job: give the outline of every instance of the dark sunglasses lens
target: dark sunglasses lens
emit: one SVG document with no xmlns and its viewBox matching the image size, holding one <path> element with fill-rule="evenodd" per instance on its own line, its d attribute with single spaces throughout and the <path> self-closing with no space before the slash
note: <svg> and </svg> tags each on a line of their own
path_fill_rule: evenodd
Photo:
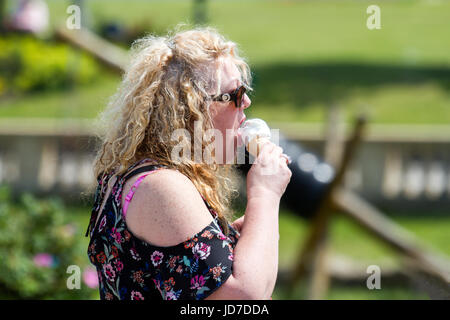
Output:
<svg viewBox="0 0 450 320">
<path fill-rule="evenodd" d="M 246 93 L 246 88 L 243 86 L 241 86 L 238 90 L 236 97 L 236 107 L 239 108 L 240 108 L 243 102 L 245 91 Z"/>
</svg>

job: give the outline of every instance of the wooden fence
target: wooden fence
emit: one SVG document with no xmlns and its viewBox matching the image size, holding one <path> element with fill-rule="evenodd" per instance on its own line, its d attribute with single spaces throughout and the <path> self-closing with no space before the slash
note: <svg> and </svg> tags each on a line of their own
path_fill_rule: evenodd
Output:
<svg viewBox="0 0 450 320">
<path fill-rule="evenodd" d="M 413 210 L 444 211 L 450 209 L 450 126 L 391 126 L 371 125 L 364 141 L 344 180 L 345 186 L 355 191 L 368 200 L 386 210 Z M 80 194 L 89 190 L 94 183 L 92 167 L 95 151 L 99 144 L 94 132 L 91 120 L 0 119 L 0 183 L 9 183 L 15 193 L 27 191 L 42 195 L 57 194 L 74 201 L 80 198 Z M 277 128 L 290 140 L 300 143 L 302 147 L 321 157 L 324 143 L 322 124 L 290 123 L 273 123 L 269 122 L 271 128 Z"/>
</svg>

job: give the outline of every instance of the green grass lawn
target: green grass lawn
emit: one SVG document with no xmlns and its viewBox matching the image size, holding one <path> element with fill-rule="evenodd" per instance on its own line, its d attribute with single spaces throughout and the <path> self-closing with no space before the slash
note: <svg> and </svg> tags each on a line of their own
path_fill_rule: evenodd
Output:
<svg viewBox="0 0 450 320">
<path fill-rule="evenodd" d="M 272 121 L 295 121 L 318 122 L 323 121 L 326 108 L 333 102 L 341 104 L 345 109 L 346 119 L 353 118 L 356 113 L 363 109 L 370 113 L 372 123 L 409 123 L 448 124 L 450 120 L 450 39 L 447 35 L 450 25 L 449 19 L 450 3 L 443 1 L 379 1 L 382 29 L 369 31 L 366 27 L 366 9 L 372 2 L 364 1 L 209 1 L 209 24 L 239 44 L 242 52 L 248 59 L 253 71 L 255 92 L 252 98 L 252 107 L 247 111 L 248 117 L 259 117 Z M 120 77 L 103 73 L 94 84 L 74 89 L 67 92 L 52 92 L 12 98 L 0 101 L 0 117 L 95 117 L 118 85 Z M 95 27 L 95 22 L 110 20 L 131 24 L 144 21 L 150 24 L 155 32 L 163 32 L 181 22 L 190 22 L 192 14 L 192 1 L 116 1 L 94 0 L 87 2 L 89 19 Z M 49 0 L 53 25 L 64 23 L 66 2 Z"/>
<path fill-rule="evenodd" d="M 443 1 L 408 0 L 392 1 L 383 0 L 377 2 L 381 10 L 381 30 L 371 31 L 366 28 L 366 8 L 374 2 L 368 1 L 329 1 L 288 1 L 248 0 L 244 1 L 230 0 L 208 1 L 209 24 L 216 27 L 227 36 L 239 43 L 244 52 L 253 64 L 270 63 L 284 61 L 359 61 L 393 63 L 416 65 L 441 65 L 450 63 L 448 52 L 450 41 L 445 35 L 450 23 L 448 19 L 450 3 Z M 192 22 L 192 1 L 92 0 L 86 3 L 88 7 L 88 19 L 93 26 L 100 21 L 110 20 L 131 24 L 142 22 L 148 23 L 160 32 L 181 22 L 188 23 Z M 49 0 L 52 23 L 56 25 L 65 23 L 67 2 L 58 0 Z"/>
</svg>

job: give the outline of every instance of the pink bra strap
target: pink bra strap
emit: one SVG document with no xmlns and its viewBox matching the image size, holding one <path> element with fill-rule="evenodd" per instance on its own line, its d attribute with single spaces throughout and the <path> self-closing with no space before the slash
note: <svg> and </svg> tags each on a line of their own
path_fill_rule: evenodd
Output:
<svg viewBox="0 0 450 320">
<path fill-rule="evenodd" d="M 130 190 L 125 199 L 124 205 L 122 210 L 124 218 L 125 218 L 127 209 L 130 202 L 139 185 L 146 176 L 158 170 L 153 170 L 155 171 L 148 172 L 139 177 L 135 183 L 133 185 Z"/>
</svg>

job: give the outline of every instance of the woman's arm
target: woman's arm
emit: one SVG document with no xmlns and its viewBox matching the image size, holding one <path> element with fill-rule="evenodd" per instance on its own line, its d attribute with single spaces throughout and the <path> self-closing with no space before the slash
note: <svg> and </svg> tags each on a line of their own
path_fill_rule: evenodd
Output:
<svg viewBox="0 0 450 320">
<path fill-rule="evenodd" d="M 243 222 L 240 237 L 234 251 L 233 273 L 222 286 L 206 299 L 218 299 L 222 300 L 231 299 L 270 299 L 275 285 L 278 268 L 278 241 L 279 237 L 278 222 L 279 198 L 267 196 L 267 197 L 248 199 L 245 215 L 245 220 L 241 216 Z"/>
<path fill-rule="evenodd" d="M 278 218 L 280 198 L 284 192 L 292 174 L 287 165 L 285 159 L 281 157 L 282 149 L 272 143 L 265 143 L 255 162 L 247 175 L 247 206 L 239 240 L 234 250 L 233 275 L 228 287 L 226 281 L 223 286 L 223 292 L 219 289 L 209 297 L 213 299 L 226 299 L 233 296 L 233 290 L 245 295 L 245 299 L 270 299 L 273 290 L 275 285 L 278 267 L 278 242 L 279 238 L 278 223 Z"/>
</svg>

